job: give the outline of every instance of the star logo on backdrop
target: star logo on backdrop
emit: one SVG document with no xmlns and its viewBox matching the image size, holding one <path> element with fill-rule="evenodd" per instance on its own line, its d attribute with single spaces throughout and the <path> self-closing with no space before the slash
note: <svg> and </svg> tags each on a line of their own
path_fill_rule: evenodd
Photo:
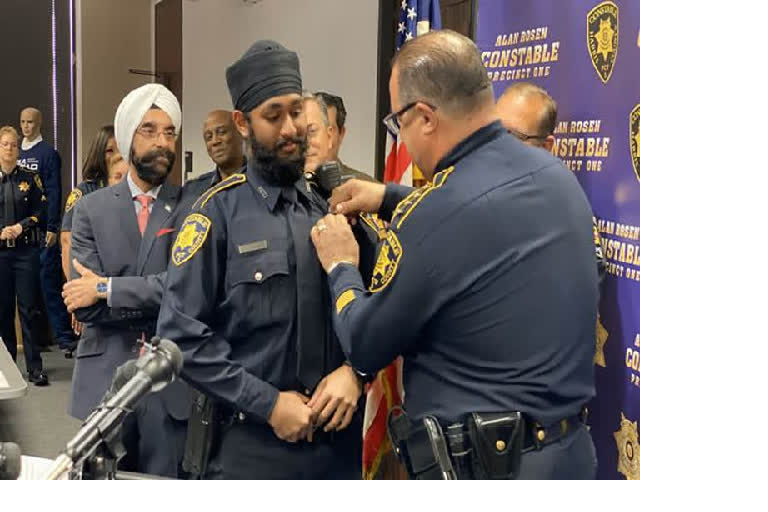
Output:
<svg viewBox="0 0 768 512">
<path fill-rule="evenodd" d="M 630 113 L 630 132 L 629 136 L 630 142 L 630 152 L 634 170 L 639 182 L 640 179 L 640 104 L 637 104 Z"/>
<path fill-rule="evenodd" d="M 606 0 L 594 7 L 587 15 L 587 42 L 589 54 L 594 68 L 603 83 L 607 83 L 611 76 L 617 56 L 619 41 L 619 8 L 613 1 Z"/>
<path fill-rule="evenodd" d="M 617 444 L 618 454 L 618 460 L 617 471 L 625 476 L 629 480 L 640 480 L 640 449 L 638 431 L 638 421 L 632 422 L 628 420 L 622 412 L 621 416 L 620 429 L 613 434 Z"/>
<path fill-rule="evenodd" d="M 402 0 L 401 6 L 402 10 L 406 10 L 407 8 L 407 0 Z"/>
<path fill-rule="evenodd" d="M 600 321 L 600 316 L 598 315 L 596 327 L 596 349 L 594 357 L 594 364 L 604 368 L 606 366 L 606 362 L 604 352 L 604 347 L 609 336 L 608 332 Z"/>
<path fill-rule="evenodd" d="M 416 9 L 414 8 L 408 8 L 408 11 L 407 18 L 412 19 L 416 18 L 417 16 Z"/>
<path fill-rule="evenodd" d="M 613 36 L 615 32 L 612 28 L 610 18 L 606 18 L 600 21 L 600 30 L 593 36 L 596 40 L 598 51 L 602 56 L 604 60 L 608 61 L 608 55 L 614 52 L 613 43 Z"/>
<path fill-rule="evenodd" d="M 407 32 L 406 35 L 405 40 L 408 41 L 414 38 L 412 32 Z"/>
<path fill-rule="evenodd" d="M 405 32 L 406 27 L 404 22 L 399 22 L 398 29 L 398 33 L 402 33 Z"/>
</svg>

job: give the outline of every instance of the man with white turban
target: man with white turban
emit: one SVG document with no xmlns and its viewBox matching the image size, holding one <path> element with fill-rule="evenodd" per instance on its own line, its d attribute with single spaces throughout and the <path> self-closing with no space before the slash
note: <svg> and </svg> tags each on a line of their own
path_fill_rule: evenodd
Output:
<svg viewBox="0 0 768 512">
<path fill-rule="evenodd" d="M 169 253 L 175 234 L 176 209 L 180 198 L 180 187 L 165 182 L 172 169 L 176 154 L 176 141 L 181 125 L 181 110 L 176 97 L 161 84 L 148 84 L 130 92 L 119 105 L 114 122 L 118 149 L 129 164 L 129 173 L 120 184 L 98 190 L 81 199 L 74 213 L 72 235 L 72 280 L 64 286 L 63 295 L 66 306 L 85 326 L 76 357 L 70 411 L 73 416 L 83 419 L 100 403 L 119 365 L 138 357 L 142 340 L 149 341 L 154 334 L 157 315 L 161 301 Z M 129 416 L 123 426 L 123 440 L 128 453 L 121 468 L 176 478 L 183 450 L 189 406 L 186 386 L 178 380 L 161 392 L 147 396 L 139 405 L 141 410 Z"/>
</svg>

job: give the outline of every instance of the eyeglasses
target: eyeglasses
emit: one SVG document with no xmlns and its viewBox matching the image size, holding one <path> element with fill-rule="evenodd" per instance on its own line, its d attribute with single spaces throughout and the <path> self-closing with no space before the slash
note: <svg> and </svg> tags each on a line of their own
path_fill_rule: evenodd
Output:
<svg viewBox="0 0 768 512">
<path fill-rule="evenodd" d="M 401 116 L 414 107 L 419 103 L 423 103 L 434 111 L 438 108 L 422 100 L 418 100 L 408 104 L 398 111 L 388 114 L 382 121 L 390 133 L 395 137 L 399 135 L 401 127 L 399 117 Z"/>
<path fill-rule="evenodd" d="M 507 128 L 508 133 L 514 136 L 523 142 L 527 142 L 529 140 L 542 140 L 542 141 L 546 139 L 548 135 L 530 135 L 519 132 L 513 129 Z"/>
<path fill-rule="evenodd" d="M 178 136 L 174 128 L 168 128 L 164 130 L 158 130 L 156 126 L 150 125 L 146 125 L 138 128 L 137 132 L 147 139 L 154 140 L 161 134 L 169 141 L 175 141 Z"/>
</svg>

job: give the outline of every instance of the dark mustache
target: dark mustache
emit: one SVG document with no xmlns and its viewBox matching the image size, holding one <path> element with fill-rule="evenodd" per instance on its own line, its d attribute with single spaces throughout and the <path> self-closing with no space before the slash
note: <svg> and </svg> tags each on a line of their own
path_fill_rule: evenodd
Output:
<svg viewBox="0 0 768 512">
<path fill-rule="evenodd" d="M 170 162 L 175 158 L 175 154 L 171 151 L 167 149 L 158 149 L 149 152 L 141 157 L 139 161 L 143 163 L 151 163 L 157 158 L 161 156 L 165 158 Z"/>
<path fill-rule="evenodd" d="M 288 144 L 293 143 L 300 147 L 304 139 L 300 137 L 291 137 L 293 138 L 283 139 L 279 141 L 275 144 L 275 150 L 279 150 Z"/>
</svg>

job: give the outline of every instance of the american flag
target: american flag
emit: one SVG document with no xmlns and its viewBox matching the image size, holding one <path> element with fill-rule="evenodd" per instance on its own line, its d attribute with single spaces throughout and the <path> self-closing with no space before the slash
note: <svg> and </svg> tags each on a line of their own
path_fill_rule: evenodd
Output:
<svg viewBox="0 0 768 512">
<path fill-rule="evenodd" d="M 395 44 L 397 52 L 408 40 L 433 30 L 437 30 L 441 28 L 439 0 L 402 0 Z M 413 170 L 411 158 L 401 140 L 388 132 L 387 134 L 386 151 L 387 157 L 385 162 L 384 181 L 398 183 L 409 186 L 413 185 Z"/>
<path fill-rule="evenodd" d="M 363 478 L 373 479 L 379 470 L 382 459 L 392 449 L 387 435 L 386 420 L 388 411 L 391 407 L 401 404 L 403 397 L 402 374 L 402 358 L 398 359 L 381 371 L 368 389 L 363 429 Z M 439 0 L 402 0 L 395 44 L 397 52 L 405 42 L 427 32 L 441 28 Z M 419 175 L 418 169 L 414 169 L 410 156 L 401 140 L 387 132 L 387 156 L 384 173 L 384 181 L 408 185 L 413 185 L 414 174 Z"/>
</svg>

